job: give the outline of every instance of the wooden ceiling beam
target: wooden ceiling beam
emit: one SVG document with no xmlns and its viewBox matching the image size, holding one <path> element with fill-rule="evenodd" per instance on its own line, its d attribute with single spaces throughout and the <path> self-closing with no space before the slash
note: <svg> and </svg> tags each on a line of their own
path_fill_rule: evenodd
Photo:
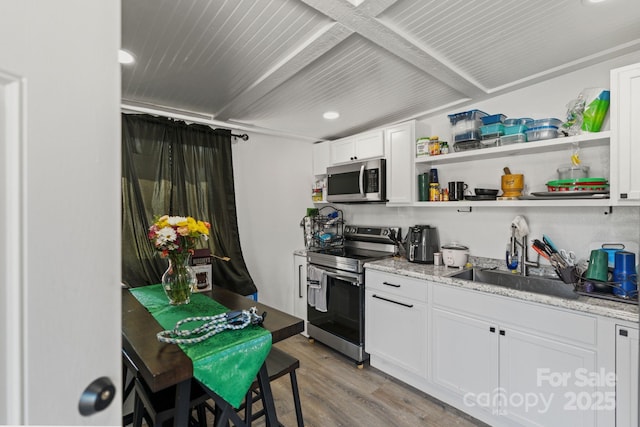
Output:
<svg viewBox="0 0 640 427">
<path fill-rule="evenodd" d="M 347 28 L 399 58 L 411 64 L 423 72 L 451 87 L 458 91 L 466 97 L 473 98 L 486 95 L 487 91 L 479 83 L 437 54 L 429 51 L 428 47 L 419 45 L 397 29 L 391 28 L 377 19 L 378 15 L 396 2 L 396 0 L 370 0 L 362 2 L 356 8 L 349 0 L 300 0 L 304 3 L 328 17 L 343 25 Z"/>
<path fill-rule="evenodd" d="M 311 37 L 293 52 L 264 73 L 254 82 L 222 109 L 214 114 L 217 120 L 226 120 L 233 119 L 235 114 L 244 111 L 245 107 L 256 101 L 295 75 L 314 61 L 329 51 L 353 33 L 353 32 L 340 23 L 331 23 Z"/>
</svg>

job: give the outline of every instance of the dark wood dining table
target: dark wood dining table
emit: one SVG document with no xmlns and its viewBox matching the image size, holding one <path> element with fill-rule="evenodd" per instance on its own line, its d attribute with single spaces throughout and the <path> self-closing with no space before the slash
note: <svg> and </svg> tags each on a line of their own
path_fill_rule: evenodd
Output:
<svg viewBox="0 0 640 427">
<path fill-rule="evenodd" d="M 142 378 L 154 393 L 172 386 L 176 386 L 175 408 L 176 414 L 174 421 L 175 426 L 188 425 L 191 382 L 193 378 L 193 367 L 191 359 L 176 345 L 159 342 L 155 335 L 164 330 L 149 312 L 127 289 L 122 289 L 122 352 L 134 364 Z M 272 342 L 276 343 L 302 332 L 304 328 L 303 320 L 220 287 L 213 285 L 213 289 L 202 294 L 210 297 L 230 310 L 246 310 L 254 306 L 260 314 L 267 312 L 263 325 L 272 335 Z M 259 384 L 266 397 L 265 408 L 268 426 L 277 426 L 278 423 L 265 364 L 264 363 L 258 375 Z"/>
</svg>

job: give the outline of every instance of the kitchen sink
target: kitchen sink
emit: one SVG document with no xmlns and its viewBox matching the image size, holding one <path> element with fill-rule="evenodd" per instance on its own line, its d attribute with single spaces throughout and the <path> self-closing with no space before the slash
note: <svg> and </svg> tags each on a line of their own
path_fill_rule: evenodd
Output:
<svg viewBox="0 0 640 427">
<path fill-rule="evenodd" d="M 496 270 L 477 268 L 471 268 L 451 275 L 450 277 L 470 281 L 489 284 L 517 290 L 570 299 L 576 299 L 580 296 L 573 291 L 573 285 L 567 284 L 558 279 L 535 276 L 523 276 L 509 272 Z"/>
</svg>

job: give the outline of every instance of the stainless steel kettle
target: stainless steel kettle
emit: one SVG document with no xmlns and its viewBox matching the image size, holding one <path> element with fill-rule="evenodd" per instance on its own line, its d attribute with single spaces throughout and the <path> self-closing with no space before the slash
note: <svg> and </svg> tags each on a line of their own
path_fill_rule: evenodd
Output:
<svg viewBox="0 0 640 427">
<path fill-rule="evenodd" d="M 410 227 L 405 241 L 406 257 L 409 262 L 432 264 L 434 261 L 434 253 L 439 251 L 440 244 L 437 229 L 428 225 L 414 225 L 416 226 Z"/>
</svg>

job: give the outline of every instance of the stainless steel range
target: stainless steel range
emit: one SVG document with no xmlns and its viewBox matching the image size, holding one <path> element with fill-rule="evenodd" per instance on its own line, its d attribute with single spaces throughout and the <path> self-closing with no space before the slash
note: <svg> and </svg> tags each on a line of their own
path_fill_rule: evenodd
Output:
<svg viewBox="0 0 640 427">
<path fill-rule="evenodd" d="M 308 337 L 315 339 L 353 359 L 359 364 L 368 359 L 369 355 L 364 350 L 364 304 L 365 298 L 364 263 L 392 256 L 398 251 L 395 242 L 401 238 L 401 229 L 396 227 L 344 226 L 344 247 L 309 250 L 307 254 L 308 266 Z"/>
</svg>

